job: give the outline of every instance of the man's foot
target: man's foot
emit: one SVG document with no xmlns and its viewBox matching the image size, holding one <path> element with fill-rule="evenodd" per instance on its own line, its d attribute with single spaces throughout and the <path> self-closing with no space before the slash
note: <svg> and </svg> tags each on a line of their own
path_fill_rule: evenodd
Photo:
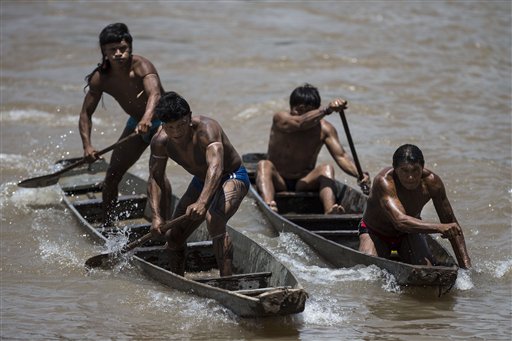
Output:
<svg viewBox="0 0 512 341">
<path fill-rule="evenodd" d="M 325 214 L 341 214 L 345 213 L 345 208 L 344 210 L 343 206 L 342 206 L 338 204 L 334 204 Z"/>
<path fill-rule="evenodd" d="M 270 208 L 273 211 L 277 213 L 278 211 L 277 205 L 275 201 L 271 201 L 271 202 L 267 204 Z"/>
</svg>

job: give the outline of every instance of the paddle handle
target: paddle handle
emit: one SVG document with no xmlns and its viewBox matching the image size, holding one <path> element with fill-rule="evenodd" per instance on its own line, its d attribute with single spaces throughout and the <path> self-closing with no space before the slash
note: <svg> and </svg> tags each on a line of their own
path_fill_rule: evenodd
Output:
<svg viewBox="0 0 512 341">
<path fill-rule="evenodd" d="M 137 135 L 137 134 L 138 133 L 134 132 L 113 144 L 97 152 L 97 156 L 100 156 L 108 152 L 109 152 L 133 137 Z M 80 160 L 66 167 L 55 173 L 55 175 L 64 173 L 85 163 L 86 163 L 86 159 L 85 157 Z"/>
<path fill-rule="evenodd" d="M 339 113 L 342 121 L 347 138 L 349 145 L 354 161 L 358 174 L 358 179 L 361 180 L 365 177 L 364 176 L 356 151 L 351 135 L 346 117 L 343 108 Z M 366 183 L 360 185 L 362 190 L 364 194 L 369 194 L 370 190 Z"/>
<path fill-rule="evenodd" d="M 18 183 L 19 187 L 33 188 L 44 187 L 56 184 L 62 174 L 67 172 L 86 163 L 87 161 L 85 157 L 71 164 L 54 173 L 47 175 L 40 176 L 24 180 Z M 138 134 L 134 132 L 110 146 L 96 153 L 98 157 L 112 150 L 118 146 L 122 144 Z"/>
<path fill-rule="evenodd" d="M 153 236 L 151 232 L 150 232 L 132 242 L 126 245 L 121 249 L 121 253 L 125 253 L 135 248 L 144 244 L 150 240 Z M 162 233 L 162 234 L 169 230 L 170 229 L 183 222 L 187 217 L 188 216 L 183 215 L 182 216 L 167 222 L 162 225 L 160 229 Z"/>
</svg>

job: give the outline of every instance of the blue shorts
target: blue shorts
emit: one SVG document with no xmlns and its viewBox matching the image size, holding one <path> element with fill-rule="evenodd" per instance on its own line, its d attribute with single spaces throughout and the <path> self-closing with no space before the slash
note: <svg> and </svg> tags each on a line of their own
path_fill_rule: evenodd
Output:
<svg viewBox="0 0 512 341">
<path fill-rule="evenodd" d="M 150 143 L 152 138 L 155 134 L 157 132 L 158 128 L 162 123 L 160 120 L 153 120 L 149 132 L 148 132 L 141 136 L 144 141 L 145 142 L 149 144 Z M 130 131 L 135 131 L 136 127 L 137 127 L 138 121 L 132 117 L 130 117 L 127 122 L 126 124 L 126 128 L 132 130 Z"/>
<path fill-rule="evenodd" d="M 244 165 L 240 166 L 238 170 L 232 173 L 227 175 L 222 178 L 221 183 L 223 183 L 231 179 L 241 180 L 248 189 L 250 185 L 250 182 L 248 174 Z M 194 187 L 200 191 L 202 191 L 202 190 L 204 186 L 204 181 L 195 176 L 194 176 L 191 183 Z"/>
</svg>

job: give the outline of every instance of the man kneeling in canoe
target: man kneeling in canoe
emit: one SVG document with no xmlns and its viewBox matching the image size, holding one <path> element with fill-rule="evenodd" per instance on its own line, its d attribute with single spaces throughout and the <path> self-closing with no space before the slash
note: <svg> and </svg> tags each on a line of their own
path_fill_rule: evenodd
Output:
<svg viewBox="0 0 512 341">
<path fill-rule="evenodd" d="M 323 117 L 347 108 L 347 101 L 340 99 L 332 100 L 327 107 L 320 107 L 321 99 L 317 88 L 309 84 L 305 84 L 293 90 L 289 98 L 290 111 L 282 111 L 274 114 L 268 147 L 268 160 L 263 160 L 258 163 L 256 180 L 257 188 L 263 199 L 272 210 L 277 211 L 277 206 L 274 200 L 275 192 L 290 191 L 318 191 L 326 214 L 339 214 L 344 212 L 344 208 L 336 202 L 334 168 L 328 164 L 315 165 L 321 148 L 325 145 L 339 167 L 349 175 L 358 178 L 357 168 L 340 143 L 337 132 L 334 126 Z M 369 174 L 364 171 L 364 178 L 357 182 L 361 185 L 370 186 Z"/>
<path fill-rule="evenodd" d="M 184 276 L 186 240 L 199 225 L 206 219 L 208 231 L 213 240 L 213 246 L 221 277 L 231 275 L 232 247 L 230 238 L 226 231 L 226 223 L 235 213 L 248 191 L 250 183 L 247 172 L 242 165 L 241 158 L 216 120 L 202 116 L 193 116 L 186 100 L 175 92 L 166 92 L 160 99 L 155 109 L 156 117 L 164 123 L 151 141 L 151 153 L 149 167 L 148 193 L 153 216 L 151 231 L 161 236 L 160 226 L 164 223 L 161 212 L 161 201 L 165 186 L 165 172 L 167 160 L 169 157 L 194 176 L 186 191 L 180 200 L 174 213 L 173 218 L 185 215 L 189 217 L 184 223 L 168 231 L 165 235 L 170 256 L 171 271 Z"/>
<path fill-rule="evenodd" d="M 422 265 L 432 265 L 432 256 L 426 242 L 424 234 L 440 233 L 442 237 L 450 240 L 460 267 L 465 268 L 471 268 L 471 262 L 466 249 L 465 241 L 462 230 L 458 223 L 446 194 L 444 185 L 440 177 L 424 167 L 424 158 L 420 149 L 416 145 L 406 144 L 398 148 L 393 155 L 393 167 L 387 167 L 380 171 L 374 179 L 373 184 L 360 227 L 360 244 L 359 251 L 379 257 L 389 258 L 392 250 L 396 250 L 401 260 L 408 263 Z M 431 223 L 421 220 L 420 215 L 423 207 L 432 200 L 441 223 Z"/>
</svg>

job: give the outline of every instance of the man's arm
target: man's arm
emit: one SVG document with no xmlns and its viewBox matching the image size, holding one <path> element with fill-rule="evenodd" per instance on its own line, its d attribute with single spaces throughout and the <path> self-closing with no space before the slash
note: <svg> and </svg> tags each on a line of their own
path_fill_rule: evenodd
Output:
<svg viewBox="0 0 512 341">
<path fill-rule="evenodd" d="M 84 152 L 84 156 L 88 162 L 93 162 L 97 158 L 95 154 L 96 152 L 91 143 L 92 117 L 102 96 L 102 92 L 97 90 L 92 89 L 90 84 L 90 87 L 84 99 L 83 103 L 82 108 L 79 115 L 79 131 L 82 141 Z"/>
<path fill-rule="evenodd" d="M 342 170 L 346 173 L 354 177 L 358 178 L 358 174 L 357 169 L 353 161 L 350 156 L 346 152 L 340 142 L 338 134 L 336 130 L 330 123 L 325 121 L 322 125 L 322 129 L 325 136 L 324 142 L 329 152 L 335 161 Z"/>
<path fill-rule="evenodd" d="M 284 132 L 290 133 L 309 129 L 313 127 L 318 124 L 323 117 L 331 113 L 333 111 L 324 110 L 320 108 L 308 112 L 303 115 L 291 115 L 290 112 L 284 111 L 276 113 L 273 118 L 273 124 L 275 128 Z"/>
<path fill-rule="evenodd" d="M 161 86 L 159 76 L 155 73 L 151 73 L 144 76 L 143 79 L 144 90 L 147 95 L 147 100 L 145 112 L 142 118 L 139 122 L 136 129 L 137 133 L 147 133 L 150 129 L 154 114 L 154 110 L 161 95 Z"/>
<path fill-rule="evenodd" d="M 456 237 L 460 232 L 460 228 L 457 223 L 432 223 L 424 221 L 408 215 L 406 211 L 398 197 L 396 190 L 395 183 L 385 177 L 392 175 L 387 175 L 385 176 L 377 176 L 373 184 L 372 195 L 375 193 L 379 198 L 379 204 L 387 218 L 393 225 L 395 229 L 404 233 L 441 233 L 446 238 Z"/>
<path fill-rule="evenodd" d="M 152 213 L 152 225 L 151 230 L 157 232 L 155 233 L 160 234 L 160 226 L 164 221 L 161 210 L 161 205 L 162 195 L 165 195 L 165 172 L 168 156 L 165 147 L 165 136 L 161 136 L 161 131 L 152 139 L 151 146 L 151 153 L 149 163 L 148 195 L 148 199 Z"/>
<path fill-rule="evenodd" d="M 358 184 L 365 183 L 370 187 L 371 181 L 370 177 L 368 172 L 363 172 L 363 178 L 359 181 L 359 175 L 356 167 L 353 160 L 349 155 L 344 149 L 339 139 L 338 134 L 335 128 L 327 121 L 323 121 L 322 126 L 325 136 L 324 142 L 329 152 L 339 167 L 346 173 L 358 179 Z"/>
<path fill-rule="evenodd" d="M 460 234 L 450 238 L 449 239 L 460 267 L 465 268 L 471 268 L 471 261 L 466 248 L 465 240 L 462 229 L 458 223 L 450 203 L 447 197 L 445 188 L 440 178 L 436 177 L 436 184 L 435 189 L 431 191 L 433 203 L 441 223 L 447 224 L 450 223 L 456 223 L 460 230 Z"/>
<path fill-rule="evenodd" d="M 201 219 L 205 216 L 212 199 L 220 185 L 224 167 L 223 160 L 224 162 L 224 148 L 222 142 L 217 141 L 209 144 L 206 149 L 206 161 L 208 166 L 204 183 L 204 186 L 200 195 L 196 202 L 187 208 L 187 214 L 196 219 Z"/>
<path fill-rule="evenodd" d="M 324 116 L 329 115 L 333 112 L 345 109 L 347 108 L 347 101 L 339 98 L 330 102 L 326 108 L 321 107 L 310 111 L 302 115 L 293 115 L 289 112 L 283 111 L 274 115 L 273 122 L 274 127 L 285 132 L 295 132 L 312 128 L 319 123 Z"/>
</svg>

